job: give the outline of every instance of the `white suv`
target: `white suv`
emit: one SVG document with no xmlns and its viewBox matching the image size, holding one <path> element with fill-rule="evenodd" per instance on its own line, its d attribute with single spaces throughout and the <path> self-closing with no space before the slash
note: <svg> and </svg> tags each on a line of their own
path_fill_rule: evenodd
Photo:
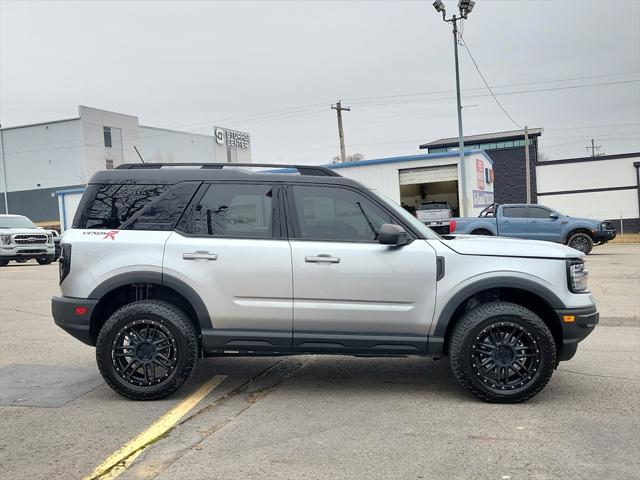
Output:
<svg viewBox="0 0 640 480">
<path fill-rule="evenodd" d="M 72 226 L 63 236 L 60 269 L 61 296 L 52 298 L 54 322 L 81 341 L 96 346 L 97 363 L 105 380 L 116 392 L 133 399 L 156 399 L 168 395 L 185 382 L 195 366 L 198 356 L 320 354 L 449 356 L 454 374 L 462 386 L 481 399 L 492 402 L 522 402 L 544 388 L 559 361 L 572 358 L 579 342 L 593 330 L 598 318 L 593 296 L 587 291 L 583 254 L 566 246 L 545 242 L 482 237 L 439 237 L 402 208 L 358 183 L 323 167 L 297 166 L 259 172 L 222 165 L 174 165 L 141 164 L 96 173 L 85 192 Z"/>
</svg>

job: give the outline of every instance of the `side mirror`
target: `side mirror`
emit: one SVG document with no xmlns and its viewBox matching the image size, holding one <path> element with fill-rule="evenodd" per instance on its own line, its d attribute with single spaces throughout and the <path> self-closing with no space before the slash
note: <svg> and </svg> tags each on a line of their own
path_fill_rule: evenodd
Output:
<svg viewBox="0 0 640 480">
<path fill-rule="evenodd" d="M 555 212 L 551 212 L 549 216 L 551 219 L 555 220 L 559 218 L 559 215 Z"/>
<path fill-rule="evenodd" d="M 410 242 L 410 238 L 406 231 L 401 227 L 397 225 L 393 224 L 383 224 L 381 228 L 379 233 L 378 238 L 379 243 L 384 245 L 403 246 Z"/>
</svg>

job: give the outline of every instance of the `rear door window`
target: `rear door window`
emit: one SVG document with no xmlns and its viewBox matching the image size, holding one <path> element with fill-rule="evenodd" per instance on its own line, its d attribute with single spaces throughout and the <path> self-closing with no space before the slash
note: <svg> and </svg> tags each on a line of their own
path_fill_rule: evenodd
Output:
<svg viewBox="0 0 640 480">
<path fill-rule="evenodd" d="M 502 216 L 509 218 L 526 218 L 526 207 L 522 206 L 523 207 L 516 206 L 518 207 L 504 207 L 502 212 Z"/>
<path fill-rule="evenodd" d="M 279 231 L 276 227 L 278 218 L 275 196 L 276 188 L 270 184 L 237 184 L 222 183 L 209 185 L 199 201 L 195 202 L 185 214 L 178 228 L 185 233 L 200 236 L 243 238 L 272 238 L 280 236 Z"/>
</svg>

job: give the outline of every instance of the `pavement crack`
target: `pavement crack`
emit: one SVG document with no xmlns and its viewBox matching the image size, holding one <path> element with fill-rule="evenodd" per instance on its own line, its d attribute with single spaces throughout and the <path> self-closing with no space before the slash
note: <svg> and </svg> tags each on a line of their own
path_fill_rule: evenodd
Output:
<svg viewBox="0 0 640 480">
<path fill-rule="evenodd" d="M 556 369 L 559 371 L 575 374 L 593 377 L 604 378 L 612 378 L 622 380 L 629 380 L 639 382 L 640 380 L 640 379 L 629 377 L 623 377 L 610 375 L 592 374 L 593 373 L 580 372 L 571 370 L 561 369 Z"/>
<path fill-rule="evenodd" d="M 28 311 L 14 308 L 3 308 L 3 310 L 19 313 L 27 314 L 29 315 L 33 315 L 46 318 L 50 318 L 50 315 L 42 314 L 35 312 Z"/>
</svg>

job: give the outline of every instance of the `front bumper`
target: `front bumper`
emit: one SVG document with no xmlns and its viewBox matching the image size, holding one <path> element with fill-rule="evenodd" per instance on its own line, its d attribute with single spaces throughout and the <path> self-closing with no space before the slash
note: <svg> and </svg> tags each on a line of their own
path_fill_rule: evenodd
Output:
<svg viewBox="0 0 640 480">
<path fill-rule="evenodd" d="M 7 260 L 12 260 L 29 259 L 44 256 L 53 256 L 55 253 L 55 248 L 53 244 L 35 244 L 31 245 L 4 245 L 0 246 L 0 258 Z"/>
<path fill-rule="evenodd" d="M 91 316 L 98 300 L 90 299 L 79 299 L 77 298 L 56 296 L 52 298 L 51 308 L 55 324 L 77 339 L 86 344 L 93 346 L 95 345 L 90 330 Z M 82 314 L 76 313 L 78 307 L 86 309 Z"/>
<path fill-rule="evenodd" d="M 612 229 L 613 230 L 596 230 L 594 236 L 594 240 L 598 242 L 607 242 L 615 238 L 617 234 L 616 230 Z"/>
<path fill-rule="evenodd" d="M 599 321 L 599 315 L 595 305 L 589 307 L 568 309 L 557 309 L 556 312 L 559 318 L 562 327 L 563 341 L 562 349 L 558 357 L 559 362 L 569 360 L 576 354 L 578 344 L 592 332 Z"/>
</svg>

